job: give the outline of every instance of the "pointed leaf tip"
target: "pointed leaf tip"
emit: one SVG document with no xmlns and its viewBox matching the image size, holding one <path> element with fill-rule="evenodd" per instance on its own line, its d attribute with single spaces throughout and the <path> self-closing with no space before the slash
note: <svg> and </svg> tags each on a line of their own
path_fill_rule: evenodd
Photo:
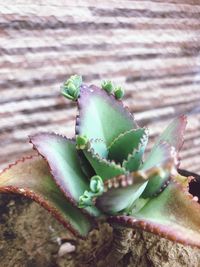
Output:
<svg viewBox="0 0 200 267">
<path fill-rule="evenodd" d="M 132 129 L 121 134 L 114 139 L 109 147 L 108 146 L 109 151 L 108 158 L 116 161 L 117 162 L 121 163 L 125 160 L 128 160 L 128 156 L 132 154 L 134 150 L 142 150 L 144 153 L 144 149 L 148 139 L 147 136 L 147 130 L 144 128 L 138 128 L 136 129 Z M 141 143 L 142 144 L 144 145 L 142 147 Z"/>
<path fill-rule="evenodd" d="M 95 86 L 86 87 L 85 85 L 81 87 L 80 96 L 78 100 L 79 112 L 79 116 L 76 127 L 78 134 L 85 135 L 90 139 L 100 139 L 105 142 L 108 147 L 115 138 L 120 134 L 137 127 L 137 125 L 131 115 L 123 105 L 121 102 L 117 101 L 113 95 L 109 95 L 103 90 Z M 93 126 L 95 122 L 95 127 Z"/>
<path fill-rule="evenodd" d="M 103 180 L 104 181 L 115 176 L 121 175 L 126 173 L 125 167 L 124 169 L 121 165 L 116 164 L 114 161 L 110 161 L 104 158 L 101 158 L 98 154 L 94 154 L 94 151 L 91 149 L 87 149 L 89 150 L 84 150 L 84 154 L 89 162 L 93 168 L 96 174 L 100 176 Z"/>
<path fill-rule="evenodd" d="M 78 205 L 79 198 L 89 187 L 89 182 L 86 176 L 82 171 L 80 164 L 75 142 L 66 138 L 62 136 L 51 133 L 40 133 L 30 138 L 30 142 L 34 145 L 34 147 L 47 161 L 50 167 L 51 173 L 56 183 L 66 196 L 74 205 Z M 86 210 L 91 214 L 95 215 L 99 214 L 98 210 L 94 207 Z"/>
<path fill-rule="evenodd" d="M 176 148 L 177 153 L 181 148 L 183 144 L 183 139 L 185 130 L 187 123 L 187 118 L 185 115 L 181 115 L 173 120 L 164 131 L 157 140 L 152 150 L 152 153 L 157 146 L 160 142 L 166 142 L 170 145 Z"/>
<path fill-rule="evenodd" d="M 183 115 L 179 117 L 174 119 L 164 131 L 157 140 L 147 158 L 144 163 L 141 167 L 143 170 L 146 169 L 159 165 L 163 165 L 163 163 L 165 163 L 169 160 L 174 160 L 174 163 L 177 167 L 178 163 L 178 153 L 182 146 L 183 142 L 183 137 L 185 130 L 187 122 L 187 119 L 185 115 Z"/>
</svg>

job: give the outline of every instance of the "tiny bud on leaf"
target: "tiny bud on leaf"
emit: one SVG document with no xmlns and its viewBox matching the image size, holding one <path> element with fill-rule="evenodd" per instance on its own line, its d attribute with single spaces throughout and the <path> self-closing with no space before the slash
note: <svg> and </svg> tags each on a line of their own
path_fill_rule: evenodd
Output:
<svg viewBox="0 0 200 267">
<path fill-rule="evenodd" d="M 102 90 L 103 89 L 109 93 L 111 93 L 113 91 L 114 87 L 112 82 L 110 81 L 103 81 L 101 85 L 102 86 Z"/>
<path fill-rule="evenodd" d="M 115 88 L 114 92 L 116 99 L 122 99 L 124 95 L 124 91 L 122 87 L 119 86 Z"/>
<path fill-rule="evenodd" d="M 76 148 L 79 149 L 85 149 L 87 145 L 88 141 L 87 137 L 85 136 L 78 135 L 76 138 Z"/>
<path fill-rule="evenodd" d="M 92 206 L 93 204 L 93 200 L 92 202 L 93 196 L 94 196 L 92 192 L 86 191 L 79 197 L 79 208 L 84 208 L 88 206 Z"/>
<path fill-rule="evenodd" d="M 95 197 L 101 195 L 104 191 L 104 185 L 101 177 L 97 175 L 96 175 L 92 177 L 90 181 L 90 190 L 92 191 L 88 191 L 86 190 L 79 198 L 79 208 L 83 208 L 94 205 L 94 201 Z"/>
<path fill-rule="evenodd" d="M 90 181 L 90 190 L 96 195 L 101 195 L 104 191 L 104 185 L 101 177 L 97 175 L 95 176 L 93 176 Z"/>
<path fill-rule="evenodd" d="M 77 75 L 73 75 L 66 81 L 65 82 L 61 88 L 61 92 L 63 96 L 71 100 L 72 100 L 76 101 L 79 95 L 80 91 L 80 87 L 82 83 L 82 77 Z"/>
</svg>

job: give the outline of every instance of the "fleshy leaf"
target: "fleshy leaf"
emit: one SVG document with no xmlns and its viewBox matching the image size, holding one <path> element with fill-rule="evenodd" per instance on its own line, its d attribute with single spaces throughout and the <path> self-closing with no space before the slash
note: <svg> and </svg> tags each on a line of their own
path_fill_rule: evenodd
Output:
<svg viewBox="0 0 200 267">
<path fill-rule="evenodd" d="M 175 168 L 176 158 L 176 154 L 174 154 L 174 147 L 172 147 L 167 143 L 159 143 L 151 158 L 148 158 L 141 167 L 141 171 L 142 170 L 147 172 L 149 177 L 148 183 L 142 195 L 142 197 L 146 198 L 151 197 L 160 192 L 160 191 L 169 179 L 172 172 L 172 171 L 176 171 Z"/>
<path fill-rule="evenodd" d="M 0 175 L 0 192 L 4 192 L 17 193 L 25 196 L 32 199 L 37 202 L 55 216 L 57 220 L 61 222 L 64 226 L 70 230 L 75 234 L 81 236 L 86 236 L 92 227 L 92 219 L 89 217 L 83 214 L 81 210 L 71 204 L 57 186 L 52 177 L 50 173 L 48 165 L 44 159 L 40 156 L 34 156 L 20 160 L 3 171 Z"/>
<path fill-rule="evenodd" d="M 134 171 L 138 170 L 140 165 L 141 165 L 142 159 L 142 158 L 144 151 L 142 150 L 134 150 L 133 153 L 128 156 L 128 159 L 124 161 L 122 165 L 126 170 L 130 171 Z"/>
<path fill-rule="evenodd" d="M 200 206 L 193 198 L 188 192 L 184 191 L 181 186 L 173 182 L 171 182 L 165 190 L 156 197 L 149 201 L 140 211 L 135 214 L 131 216 L 114 216 L 109 219 L 110 222 L 115 223 L 129 227 L 135 227 L 146 231 L 151 232 L 166 238 L 173 241 L 188 245 L 200 247 Z"/>
<path fill-rule="evenodd" d="M 116 138 L 114 140 L 109 147 L 109 151 L 108 158 L 113 160 L 119 163 L 121 163 L 125 160 L 127 159 L 128 155 L 133 153 L 133 151 L 139 149 L 139 146 L 141 142 L 141 140 L 146 134 L 146 129 L 144 128 L 139 128 L 137 129 L 133 129 L 121 134 Z M 141 150 L 145 151 L 144 150 L 141 146 Z"/>
<path fill-rule="evenodd" d="M 179 117 L 174 119 L 164 131 L 158 139 L 154 145 L 150 154 L 149 153 L 149 157 L 150 159 L 152 155 L 155 154 L 155 150 L 156 150 L 159 143 L 166 142 L 175 148 L 177 152 L 181 149 L 183 142 L 183 137 L 187 122 L 187 119 L 185 115 L 183 115 Z"/>
<path fill-rule="evenodd" d="M 78 120 L 76 124 L 76 133 L 78 134 L 87 136 L 89 140 L 92 139 L 100 139 L 105 142 L 108 147 L 114 139 L 120 134 L 137 127 L 136 123 L 131 115 L 121 102 L 115 99 L 115 97 L 109 94 L 103 90 L 95 86 L 91 86 L 81 85 L 80 96 L 78 99 L 79 113 Z"/>
<path fill-rule="evenodd" d="M 160 142 L 156 147 L 156 148 L 152 150 L 152 151 L 148 157 L 142 165 L 141 165 L 140 169 L 143 170 L 148 170 L 155 167 L 162 166 L 166 165 L 169 161 L 171 162 L 172 160 L 176 163 L 177 158 L 175 157 L 177 156 L 174 148 L 169 144 L 165 142 Z"/>
<path fill-rule="evenodd" d="M 77 150 L 77 152 L 81 168 L 86 177 L 92 177 L 94 174 L 95 176 L 95 174 L 94 170 L 89 162 L 85 156 L 82 150 Z"/>
<path fill-rule="evenodd" d="M 168 170 L 160 170 L 160 172 L 159 173 L 154 175 L 155 176 L 150 177 L 147 185 L 142 195 L 143 198 L 149 198 L 154 196 L 162 191 L 167 184 L 170 178 L 170 175 Z"/>
<path fill-rule="evenodd" d="M 125 174 L 126 172 L 126 171 L 121 165 L 117 164 L 113 161 L 110 161 L 104 158 L 102 158 L 97 154 L 94 153 L 94 150 L 89 148 L 90 149 L 84 150 L 84 153 L 87 159 L 90 163 L 94 170 L 96 174 L 100 176 L 103 180 L 106 180 L 118 175 Z"/>
<path fill-rule="evenodd" d="M 125 187 L 117 188 L 113 188 L 104 193 L 103 195 L 97 198 L 97 205 L 104 213 L 109 214 L 115 214 L 128 208 L 132 205 L 134 201 L 138 199 L 143 192 L 147 184 L 147 181 L 140 181 L 139 183 L 133 184 Z"/>
<path fill-rule="evenodd" d="M 64 193 L 69 200 L 78 206 L 79 198 L 83 193 L 83 192 L 89 188 L 89 181 L 82 171 L 80 165 L 75 142 L 64 137 L 51 133 L 40 133 L 30 138 L 31 142 L 38 151 L 47 161 L 50 167 L 51 172 L 57 184 Z M 97 216 L 99 213 L 95 207 L 87 208 L 87 211 Z"/>
<path fill-rule="evenodd" d="M 123 161 L 122 166 L 127 170 L 131 172 L 131 171 L 135 171 L 138 170 L 142 162 L 144 152 L 148 141 L 148 136 L 147 131 L 145 128 L 142 138 L 141 138 L 137 148 L 133 149 L 132 153 L 128 155 L 127 159 Z"/>
<path fill-rule="evenodd" d="M 93 151 L 96 155 L 97 153 L 99 157 L 103 158 L 107 158 L 108 154 L 108 150 L 106 145 L 105 142 L 99 139 L 92 139 L 91 141 L 90 139 L 88 146 L 89 144 L 89 149 Z"/>
</svg>

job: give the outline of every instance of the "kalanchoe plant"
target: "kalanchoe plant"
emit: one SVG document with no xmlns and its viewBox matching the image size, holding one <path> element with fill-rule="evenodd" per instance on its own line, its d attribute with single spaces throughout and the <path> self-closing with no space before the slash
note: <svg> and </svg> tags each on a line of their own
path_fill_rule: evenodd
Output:
<svg viewBox="0 0 200 267">
<path fill-rule="evenodd" d="M 179 162 L 178 154 L 183 142 L 183 135 L 186 124 L 186 116 L 181 116 L 173 120 L 157 140 L 149 154 L 144 157 L 144 153 L 148 140 L 148 129 L 139 127 L 130 113 L 120 100 L 124 95 L 122 87 L 116 87 L 110 82 L 103 82 L 102 88 L 84 85 L 80 76 L 74 75 L 62 85 L 62 94 L 69 99 L 77 102 L 79 114 L 77 116 L 75 137 L 71 139 L 52 133 L 39 133 L 29 138 L 34 147 L 40 155 L 23 158 L 2 171 L 0 178 L 0 192 L 9 192 L 18 193 L 36 201 L 50 212 L 65 226 L 78 237 L 86 238 L 91 229 L 97 226 L 97 222 L 103 220 L 109 222 L 114 228 L 114 236 L 119 242 L 114 242 L 109 256 L 110 265 L 115 264 L 127 250 L 121 242 L 123 238 L 131 239 L 129 228 L 137 228 L 148 231 L 174 241 L 193 246 L 200 247 L 200 207 L 197 197 L 189 194 L 189 184 L 195 181 L 193 177 L 183 176 L 178 172 Z"/>
</svg>

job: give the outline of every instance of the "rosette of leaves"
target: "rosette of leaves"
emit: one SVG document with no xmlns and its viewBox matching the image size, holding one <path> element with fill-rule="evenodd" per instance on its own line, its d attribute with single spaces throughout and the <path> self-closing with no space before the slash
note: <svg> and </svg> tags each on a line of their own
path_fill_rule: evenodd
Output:
<svg viewBox="0 0 200 267">
<path fill-rule="evenodd" d="M 22 158 L 1 172 L 0 177 L 0 192 L 18 193 L 36 201 L 54 215 L 62 224 L 76 235 L 85 238 L 91 229 L 96 227 L 98 220 L 104 220 L 116 227 L 138 228 L 184 244 L 200 247 L 200 207 L 197 197 L 189 194 L 189 183 L 193 178 L 180 175 L 178 171 L 179 161 L 178 154 L 183 142 L 183 135 L 186 124 L 186 116 L 181 116 L 174 119 L 155 143 L 150 153 L 144 156 L 144 152 L 148 141 L 148 132 L 146 128 L 140 128 L 121 100 L 123 93 L 122 87 L 116 87 L 110 82 L 104 82 L 101 89 L 93 85 L 89 86 L 83 84 L 80 76 L 74 75 L 62 86 L 62 95 L 76 102 L 78 107 L 75 135 L 73 139 L 53 133 L 39 133 L 29 138 L 34 149 L 38 151 L 38 155 Z"/>
</svg>

